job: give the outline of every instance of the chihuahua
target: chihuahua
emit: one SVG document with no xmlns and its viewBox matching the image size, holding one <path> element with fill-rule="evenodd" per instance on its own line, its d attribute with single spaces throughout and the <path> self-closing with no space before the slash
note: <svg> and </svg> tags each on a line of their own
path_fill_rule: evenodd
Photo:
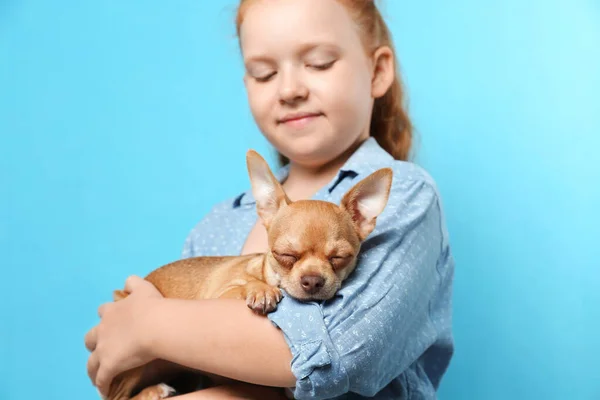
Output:
<svg viewBox="0 0 600 400">
<path fill-rule="evenodd" d="M 268 252 L 238 256 L 208 257 L 196 257 L 179 260 L 156 269 L 145 278 L 155 286 L 164 297 L 199 300 L 203 299 L 224 298 L 244 299 L 251 310 L 262 315 L 274 311 L 282 297 L 282 289 L 288 295 L 300 301 L 321 301 L 331 299 L 354 269 L 361 244 L 375 227 L 377 217 L 384 209 L 387 203 L 392 182 L 392 169 L 384 168 L 376 171 L 356 184 L 344 195 L 339 206 L 331 202 L 316 200 L 290 200 L 262 157 L 251 149 L 247 154 L 247 166 L 258 215 L 268 234 Z M 145 365 L 121 374 L 113 380 L 106 400 L 150 400 L 168 398 L 177 391 L 164 383 L 141 388 Z M 125 298 L 128 293 L 118 290 L 112 293 L 115 301 Z M 201 378 L 198 373 L 196 382 L 187 382 L 186 387 L 199 383 Z"/>
</svg>

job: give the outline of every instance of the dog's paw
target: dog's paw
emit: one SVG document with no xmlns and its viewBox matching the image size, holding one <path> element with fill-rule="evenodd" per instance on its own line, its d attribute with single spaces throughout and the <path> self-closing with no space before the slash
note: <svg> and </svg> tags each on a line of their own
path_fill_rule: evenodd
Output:
<svg viewBox="0 0 600 400">
<path fill-rule="evenodd" d="M 248 307 L 255 312 L 263 315 L 273 311 L 277 308 L 277 303 L 281 300 L 282 296 L 280 289 L 275 287 L 265 285 L 258 288 L 254 288 L 248 291 L 246 300 Z"/>
<path fill-rule="evenodd" d="M 138 395 L 134 397 L 135 400 L 139 399 L 140 400 L 159 400 L 171 397 L 176 393 L 176 390 L 169 386 L 162 383 L 157 385 L 147 388 L 141 391 Z"/>
</svg>

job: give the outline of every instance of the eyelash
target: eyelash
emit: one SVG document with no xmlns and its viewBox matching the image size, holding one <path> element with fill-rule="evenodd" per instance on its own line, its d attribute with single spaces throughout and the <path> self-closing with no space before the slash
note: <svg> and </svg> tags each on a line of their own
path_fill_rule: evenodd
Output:
<svg viewBox="0 0 600 400">
<path fill-rule="evenodd" d="M 262 83 L 266 82 L 272 78 L 276 73 L 274 72 L 264 77 L 257 77 L 253 78 L 258 82 L 260 82 Z"/>
<path fill-rule="evenodd" d="M 327 70 L 333 66 L 337 60 L 335 60 L 325 64 L 311 65 L 308 66 L 319 71 L 323 71 Z M 263 77 L 256 77 L 254 78 L 257 82 L 262 83 L 268 82 L 273 76 L 275 76 L 276 72 L 275 72 Z"/>
<path fill-rule="evenodd" d="M 332 67 L 336 60 L 323 64 L 313 65 L 310 66 L 313 68 L 322 71 L 322 70 L 326 70 Z"/>
</svg>

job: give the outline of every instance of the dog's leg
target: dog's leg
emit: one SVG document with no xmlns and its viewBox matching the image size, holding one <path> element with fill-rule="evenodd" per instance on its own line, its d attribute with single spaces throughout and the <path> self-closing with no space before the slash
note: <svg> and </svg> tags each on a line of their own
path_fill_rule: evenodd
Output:
<svg viewBox="0 0 600 400">
<path fill-rule="evenodd" d="M 218 296 L 219 299 L 236 299 L 241 300 L 246 299 L 246 290 L 245 286 L 233 286 L 228 289 L 220 294 Z"/>
<path fill-rule="evenodd" d="M 267 284 L 265 282 L 258 280 L 251 280 L 251 281 L 242 286 L 235 286 L 229 289 L 218 296 L 219 298 L 240 299 L 245 299 L 248 307 L 258 314 L 266 314 L 276 309 L 277 303 L 281 300 L 282 296 L 280 289 Z"/>
</svg>

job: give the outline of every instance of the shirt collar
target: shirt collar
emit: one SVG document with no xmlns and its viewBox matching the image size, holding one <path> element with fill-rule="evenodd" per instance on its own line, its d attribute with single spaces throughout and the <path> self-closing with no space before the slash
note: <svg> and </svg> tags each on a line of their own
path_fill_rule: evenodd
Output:
<svg viewBox="0 0 600 400">
<path fill-rule="evenodd" d="M 393 157 L 383 149 L 373 137 L 370 137 L 363 142 L 340 169 L 337 175 L 327 186 L 330 193 L 340 182 L 349 177 L 353 179 L 358 176 L 372 172 L 379 165 L 389 165 Z M 233 208 L 237 208 L 243 205 L 252 205 L 256 202 L 250 189 L 235 198 L 233 202 Z M 285 165 L 274 172 L 276 178 L 280 183 L 287 178 L 289 171 L 289 165 Z"/>
</svg>

